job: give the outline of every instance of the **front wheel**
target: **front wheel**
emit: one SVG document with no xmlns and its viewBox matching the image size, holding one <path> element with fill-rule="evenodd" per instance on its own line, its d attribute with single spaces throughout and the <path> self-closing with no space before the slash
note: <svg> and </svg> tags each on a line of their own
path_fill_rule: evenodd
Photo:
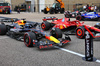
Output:
<svg viewBox="0 0 100 66">
<path fill-rule="evenodd" d="M 24 44 L 28 47 L 32 47 L 33 45 L 33 40 L 36 40 L 36 34 L 32 32 L 26 32 L 24 35 Z"/>
<path fill-rule="evenodd" d="M 56 38 L 62 38 L 62 32 L 59 28 L 54 28 L 56 29 L 52 29 L 50 32 L 50 34 Z"/>
<path fill-rule="evenodd" d="M 85 28 L 83 27 L 80 27 L 76 28 L 76 36 L 80 39 L 84 38 L 85 36 Z"/>
</svg>

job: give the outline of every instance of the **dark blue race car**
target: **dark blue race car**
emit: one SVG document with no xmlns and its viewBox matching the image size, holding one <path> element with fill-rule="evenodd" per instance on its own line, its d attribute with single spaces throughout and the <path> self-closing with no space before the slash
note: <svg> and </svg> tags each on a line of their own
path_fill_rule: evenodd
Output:
<svg viewBox="0 0 100 66">
<path fill-rule="evenodd" d="M 100 14 L 99 14 L 95 12 L 87 12 L 89 13 L 85 13 L 81 15 L 78 15 L 76 18 L 76 20 L 81 20 L 79 21 L 84 20 L 100 20 Z"/>
</svg>

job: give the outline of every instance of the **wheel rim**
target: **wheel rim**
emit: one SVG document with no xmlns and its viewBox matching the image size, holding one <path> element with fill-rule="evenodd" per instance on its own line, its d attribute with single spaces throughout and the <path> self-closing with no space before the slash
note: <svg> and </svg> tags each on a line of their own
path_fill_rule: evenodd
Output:
<svg viewBox="0 0 100 66">
<path fill-rule="evenodd" d="M 79 16 L 78 15 L 77 20 L 81 20 L 81 17 Z"/>
<path fill-rule="evenodd" d="M 25 37 L 25 41 L 28 45 L 29 41 L 29 38 L 27 37 Z"/>
<path fill-rule="evenodd" d="M 46 27 L 44 23 L 42 23 L 42 29 L 45 29 Z"/>
<path fill-rule="evenodd" d="M 24 38 L 24 42 L 26 46 L 29 46 L 31 42 L 30 37 L 29 38 L 28 34 L 25 34 Z"/>
<path fill-rule="evenodd" d="M 82 35 L 82 30 L 80 29 L 77 30 L 77 35 L 80 36 Z"/>
</svg>

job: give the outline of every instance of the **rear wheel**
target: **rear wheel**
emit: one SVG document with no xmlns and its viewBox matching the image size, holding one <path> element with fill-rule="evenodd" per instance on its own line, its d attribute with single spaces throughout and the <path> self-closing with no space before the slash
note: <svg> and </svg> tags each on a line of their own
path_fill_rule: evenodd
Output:
<svg viewBox="0 0 100 66">
<path fill-rule="evenodd" d="M 0 26 L 0 35 L 5 35 L 6 33 L 6 25 L 2 24 Z"/>
<path fill-rule="evenodd" d="M 32 47 L 33 45 L 33 40 L 36 40 L 36 34 L 32 32 L 28 32 L 24 34 L 24 44 L 28 47 Z"/>
<path fill-rule="evenodd" d="M 81 20 L 83 19 L 81 15 L 77 15 L 79 16 L 76 16 L 76 20 L 82 21 Z"/>
<path fill-rule="evenodd" d="M 45 21 L 46 22 L 42 22 L 41 26 L 43 30 L 49 30 L 51 26 L 49 22 Z"/>
<path fill-rule="evenodd" d="M 85 37 L 85 28 L 81 27 L 78 27 L 76 30 L 76 36 L 81 39 Z"/>
<path fill-rule="evenodd" d="M 62 38 L 62 32 L 59 28 L 55 28 L 53 31 L 53 29 L 50 31 L 51 35 L 55 37 L 56 38 Z"/>
<path fill-rule="evenodd" d="M 60 11 L 57 10 L 55 10 L 55 14 L 56 14 Z"/>
<path fill-rule="evenodd" d="M 44 9 L 44 14 L 47 14 L 49 12 L 45 9 L 47 8 Z"/>
</svg>

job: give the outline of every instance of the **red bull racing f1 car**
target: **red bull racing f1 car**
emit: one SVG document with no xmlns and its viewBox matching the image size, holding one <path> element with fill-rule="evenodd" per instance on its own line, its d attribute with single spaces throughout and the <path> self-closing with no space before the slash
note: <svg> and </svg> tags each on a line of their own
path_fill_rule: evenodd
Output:
<svg viewBox="0 0 100 66">
<path fill-rule="evenodd" d="M 24 39 L 24 42 L 27 47 L 36 46 L 40 49 L 51 47 L 53 47 L 55 45 L 62 46 L 66 44 L 71 41 L 70 37 L 67 35 L 64 36 L 64 38 L 62 38 L 62 31 L 61 33 L 60 29 L 56 28 L 55 30 L 58 34 L 59 31 L 59 34 L 54 35 L 56 36 L 51 36 L 54 34 L 51 35 L 48 33 L 44 31 L 40 28 L 40 24 L 35 22 L 36 23 L 27 23 L 25 20 L 25 19 L 20 20 L 16 19 L 5 19 L 7 20 L 3 19 L 2 21 L 5 21 L 3 22 L 1 22 L 0 27 L 0 35 L 5 35 L 6 34 L 13 38 L 17 39 L 18 40 Z M 8 21 L 13 23 L 9 25 L 5 25 L 4 23 L 5 22 Z"/>
<path fill-rule="evenodd" d="M 64 38 L 62 38 L 62 34 L 60 30 L 56 28 L 55 32 L 56 30 L 56 32 L 60 31 L 60 33 L 58 36 L 56 33 L 55 37 L 54 37 L 46 32 L 39 28 L 40 29 L 36 28 L 38 29 L 34 29 L 30 32 L 26 32 L 24 35 L 24 42 L 27 47 L 30 47 L 35 46 L 39 48 L 39 49 L 43 49 L 52 47 L 56 45 L 57 46 L 62 46 L 66 44 L 71 41 L 70 37 L 67 35 L 64 36 Z"/>
<path fill-rule="evenodd" d="M 0 35 L 5 35 L 6 34 L 11 37 L 16 39 L 19 40 L 23 39 L 24 33 L 27 32 L 31 31 L 36 25 L 38 23 L 29 23 L 25 21 L 27 20 L 23 19 L 19 19 L 21 20 L 14 18 L 9 19 L 11 18 L 9 18 L 5 18 L 7 19 L 3 19 L 1 20 L 0 29 Z M 4 25 L 8 22 L 12 22 L 12 24 L 8 25 Z M 5 23 L 4 24 L 4 22 L 5 22 Z"/>
</svg>

